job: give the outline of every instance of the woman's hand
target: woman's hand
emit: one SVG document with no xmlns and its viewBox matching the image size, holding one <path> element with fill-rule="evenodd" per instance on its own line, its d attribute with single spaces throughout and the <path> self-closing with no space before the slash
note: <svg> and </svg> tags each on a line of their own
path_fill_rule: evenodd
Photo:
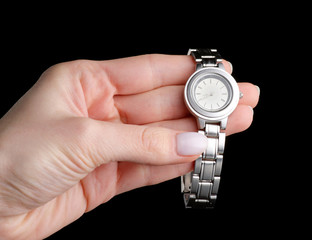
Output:
<svg viewBox="0 0 312 240">
<path fill-rule="evenodd" d="M 183 175 L 192 170 L 192 163 L 203 150 L 190 145 L 189 155 L 185 156 L 180 154 L 177 147 L 179 143 L 176 136 L 181 132 L 197 130 L 195 120 L 186 109 L 183 99 L 183 91 L 185 83 L 194 70 L 194 62 L 190 56 L 146 55 L 108 61 L 93 61 L 81 60 L 57 64 L 43 73 L 39 80 L 12 108 L 0 121 L 0 236 L 6 239 L 40 239 L 48 236 L 77 219 L 86 212 L 107 201 L 117 194 L 146 185 L 154 184 Z M 256 106 L 259 95 L 257 87 L 249 83 L 240 83 L 239 86 L 244 95 L 236 109 L 228 119 L 227 135 L 245 130 L 250 126 L 253 116 L 252 107 Z M 231 73 L 231 67 L 227 61 L 223 61 L 227 71 Z"/>
</svg>

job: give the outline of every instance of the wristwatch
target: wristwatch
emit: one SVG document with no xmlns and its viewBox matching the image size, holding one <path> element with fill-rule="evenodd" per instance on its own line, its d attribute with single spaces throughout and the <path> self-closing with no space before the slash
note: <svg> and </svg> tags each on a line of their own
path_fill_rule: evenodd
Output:
<svg viewBox="0 0 312 240">
<path fill-rule="evenodd" d="M 185 86 L 184 97 L 186 105 L 189 111 L 197 118 L 198 132 L 206 136 L 208 141 L 207 148 L 200 157 L 196 159 L 193 171 L 181 177 L 182 189 L 185 206 L 187 208 L 213 208 L 216 202 L 220 179 L 225 141 L 225 133 L 220 131 L 226 129 L 228 117 L 235 109 L 242 95 L 239 90 L 236 80 L 230 74 L 226 72 L 222 63 L 222 58 L 216 49 L 189 49 L 188 54 L 194 57 L 196 64 L 196 70 L 189 78 Z"/>
</svg>

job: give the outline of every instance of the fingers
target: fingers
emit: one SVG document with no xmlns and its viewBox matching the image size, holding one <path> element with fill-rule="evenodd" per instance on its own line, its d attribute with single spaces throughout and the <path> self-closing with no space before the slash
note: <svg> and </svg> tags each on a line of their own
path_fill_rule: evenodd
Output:
<svg viewBox="0 0 312 240">
<path fill-rule="evenodd" d="M 233 67 L 231 63 L 230 62 L 223 59 L 222 62 L 225 69 L 228 73 L 232 74 L 233 70 Z"/>
<path fill-rule="evenodd" d="M 139 187 L 156 184 L 162 182 L 181 176 L 191 171 L 193 167 L 193 163 L 187 163 L 170 165 L 162 166 L 155 166 L 140 164 L 124 162 L 119 164 L 118 171 L 120 177 L 118 182 L 116 186 L 117 194 L 119 194 Z"/>
<path fill-rule="evenodd" d="M 57 64 L 46 71 L 40 79 L 50 79 L 54 79 L 53 83 L 59 86 L 64 95 L 74 99 L 73 106 L 70 110 L 80 115 L 92 117 L 93 119 L 104 120 L 116 118 L 113 104 L 112 98 L 117 95 L 129 95 L 146 92 L 155 89 L 166 86 L 179 85 L 184 85 L 189 77 L 195 70 L 195 62 L 191 56 L 181 55 L 168 55 L 153 54 L 107 61 L 98 61 L 80 60 Z M 224 68 L 231 73 L 231 67 L 228 61 L 223 60 Z M 70 79 L 70 81 L 64 81 L 64 79 Z M 107 109 L 112 110 L 108 113 Z"/>
<path fill-rule="evenodd" d="M 184 85 L 180 85 L 178 86 L 169 86 L 160 88 L 140 94 L 125 96 L 116 96 L 114 99 L 115 105 L 118 109 L 120 115 L 123 122 L 133 124 L 145 124 L 160 121 L 176 119 L 182 118 L 187 116 L 190 114 L 185 105 L 184 100 Z M 244 95 L 239 104 L 247 105 L 252 107 L 256 107 L 259 97 L 259 93 L 257 87 L 250 83 L 238 83 L 240 90 Z"/>
<path fill-rule="evenodd" d="M 254 108 L 257 104 L 259 100 L 259 93 L 260 95 L 259 89 L 258 87 L 250 83 L 245 82 L 237 84 L 239 85 L 239 88 L 242 93 L 243 93 L 243 97 L 240 99 L 239 103 L 241 104 L 248 105 Z"/>
<path fill-rule="evenodd" d="M 253 111 L 251 107 L 246 105 L 238 105 L 234 112 L 229 116 L 228 122 L 226 130 L 226 134 L 229 135 L 236 133 L 241 132 L 245 130 L 251 125 L 253 118 Z M 158 123 L 147 124 L 150 126 L 155 126 L 168 128 L 173 129 L 179 131 L 191 132 L 195 132 L 198 130 L 196 121 L 194 117 L 190 116 L 191 117 L 186 117 L 181 119 L 165 121 L 157 122 Z"/>
<path fill-rule="evenodd" d="M 184 98 L 183 96 L 184 88 L 183 84 L 178 86 L 170 86 L 159 88 L 155 90 L 139 94 L 127 96 L 116 96 L 114 99 L 115 105 L 118 109 L 121 118 L 123 122 L 127 123 L 136 124 L 143 124 L 166 120 L 182 118 L 190 114 L 186 107 L 184 103 Z"/>
<path fill-rule="evenodd" d="M 69 149 L 65 146 L 70 145 L 69 148 L 73 157 L 74 164 L 87 173 L 91 171 L 96 167 L 102 164 L 120 161 L 142 163 L 142 164 L 163 165 L 180 163 L 192 161 L 195 157 L 203 152 L 206 147 L 206 138 L 199 134 L 197 145 L 195 144 L 187 156 L 180 155 L 178 151 L 178 142 L 177 135 L 181 132 L 165 128 L 160 127 L 142 126 L 117 123 L 105 122 L 82 118 L 72 119 L 69 125 L 70 129 L 64 133 L 69 134 L 62 143 L 64 150 Z M 196 143 L 196 139 L 192 142 Z"/>
<path fill-rule="evenodd" d="M 115 87 L 117 91 L 116 94 L 122 95 L 126 95 L 144 92 L 146 91 L 164 86 L 185 84 L 188 78 L 195 70 L 195 64 L 194 60 L 191 56 L 183 55 L 171 55 L 151 54 L 149 55 L 144 55 L 133 57 L 100 62 L 100 63 L 109 77 L 112 83 Z M 225 60 L 223 60 L 224 67 L 230 74 L 232 71 L 231 64 Z"/>
<path fill-rule="evenodd" d="M 145 160 L 140 162 L 118 162 L 118 181 L 116 181 L 114 188 L 116 189 L 115 194 L 119 194 L 139 187 L 156 184 L 183 175 L 192 170 L 193 166 L 193 162 L 189 162 L 177 164 L 156 165 L 144 164 L 144 161 L 148 162 L 148 157 L 147 154 Z M 240 105 L 236 111 L 230 117 L 227 131 L 227 135 L 233 133 L 246 129 L 250 124 L 252 120 L 252 109 L 248 106 Z M 191 117 L 182 119 L 162 122 L 157 124 L 160 126 L 167 127 L 178 130 L 187 131 L 196 131 L 197 129 L 195 120 Z M 190 160 L 195 160 L 197 156 L 193 156 Z M 103 189 L 107 189 L 108 182 Z M 246 116 L 242 119 L 242 115 Z M 105 196 L 104 192 L 101 196 Z M 130 151 L 128 156 L 131 156 Z M 98 178 L 102 180 L 102 177 Z"/>
<path fill-rule="evenodd" d="M 123 95 L 133 94 L 143 92 L 163 86 L 185 84 L 188 78 L 195 70 L 195 64 L 191 56 L 183 55 L 169 55 L 152 54 L 148 55 L 144 55 L 133 57 L 99 62 L 116 89 L 116 94 Z"/>
<path fill-rule="evenodd" d="M 241 132 L 249 128 L 253 120 L 254 111 L 253 110 L 250 106 L 244 105 L 238 105 L 234 112 L 229 116 L 228 122 L 226 130 L 227 135 L 230 135 L 236 133 Z"/>
</svg>

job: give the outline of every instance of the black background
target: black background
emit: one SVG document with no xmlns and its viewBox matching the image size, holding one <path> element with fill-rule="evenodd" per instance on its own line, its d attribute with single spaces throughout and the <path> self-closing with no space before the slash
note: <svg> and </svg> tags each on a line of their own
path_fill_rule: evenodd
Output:
<svg viewBox="0 0 312 240">
<path fill-rule="evenodd" d="M 66 22 L 58 22 L 57 13 L 47 21 L 41 22 L 42 15 L 35 15 L 35 20 L 23 19 L 4 28 L 2 36 L 3 42 L 1 92 L 1 115 L 5 114 L 10 108 L 37 80 L 45 69 L 56 63 L 78 59 L 103 60 L 150 53 L 177 54 L 186 54 L 189 48 L 204 47 L 217 48 L 224 58 L 232 62 L 234 68 L 233 75 L 238 82 L 251 82 L 260 87 L 261 93 L 259 104 L 255 109 L 254 122 L 247 131 L 228 137 L 217 204 L 215 210 L 185 210 L 180 190 L 180 178 L 175 179 L 153 186 L 141 188 L 117 196 L 108 202 L 85 214 L 78 220 L 48 238 L 57 240 L 68 235 L 72 238 L 85 237 L 92 239 L 103 239 L 114 236 L 121 237 L 164 237 L 168 236 L 195 237 L 248 237 L 252 239 L 261 236 L 265 237 L 285 233 L 285 226 L 294 221 L 291 216 L 293 201 L 290 183 L 285 183 L 281 175 L 285 167 L 285 159 L 276 150 L 285 146 L 277 146 L 277 136 L 283 131 L 282 127 L 277 128 L 274 119 L 280 119 L 283 110 L 276 90 L 281 81 L 279 71 L 282 65 L 276 56 L 282 51 L 280 34 L 283 34 L 284 26 L 278 22 L 248 21 L 244 18 L 234 21 L 231 17 L 223 21 L 212 20 L 213 24 L 204 24 L 212 19 L 203 14 L 198 20 L 186 13 L 170 18 L 170 14 L 166 14 L 166 20 L 162 20 L 163 12 L 157 12 L 151 16 L 145 13 L 134 19 L 131 13 L 122 18 L 120 13 L 110 17 L 99 15 L 86 21 L 80 11 L 73 17 L 68 17 Z M 94 25 L 95 21 L 101 24 Z"/>
</svg>

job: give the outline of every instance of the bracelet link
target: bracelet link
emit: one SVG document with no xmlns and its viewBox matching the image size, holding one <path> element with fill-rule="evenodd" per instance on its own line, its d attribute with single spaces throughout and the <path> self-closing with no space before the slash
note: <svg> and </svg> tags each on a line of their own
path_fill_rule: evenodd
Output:
<svg viewBox="0 0 312 240">
<path fill-rule="evenodd" d="M 186 175 L 183 177 L 184 187 L 183 191 L 185 204 L 187 208 L 213 208 L 215 204 L 219 187 L 220 181 L 220 176 L 222 167 L 223 155 L 225 139 L 225 133 L 220 133 L 220 125 L 214 124 L 210 124 L 206 123 L 204 130 L 199 130 L 198 132 L 205 135 L 208 140 L 208 144 L 207 148 L 203 154 L 195 162 L 194 170 L 188 176 Z M 184 179 L 189 177 L 189 180 Z M 190 183 L 186 186 L 188 181 Z"/>
<path fill-rule="evenodd" d="M 204 67 L 218 67 L 218 64 L 222 62 L 222 58 L 220 54 L 218 53 L 216 49 L 189 49 L 188 54 L 189 55 L 193 56 L 194 60 L 195 58 L 196 65 L 196 69 L 198 69 Z"/>
</svg>

